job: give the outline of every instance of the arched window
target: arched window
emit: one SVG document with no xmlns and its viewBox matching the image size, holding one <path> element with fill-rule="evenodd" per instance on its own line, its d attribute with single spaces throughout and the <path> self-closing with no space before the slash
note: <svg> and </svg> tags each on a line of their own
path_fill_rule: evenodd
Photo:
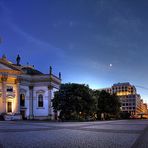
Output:
<svg viewBox="0 0 148 148">
<path fill-rule="evenodd" d="M 38 96 L 38 107 L 43 107 L 43 96 L 44 95 L 40 94 Z"/>
<path fill-rule="evenodd" d="M 24 108 L 25 104 L 25 95 L 24 94 L 20 94 L 20 106 L 23 106 Z"/>
</svg>

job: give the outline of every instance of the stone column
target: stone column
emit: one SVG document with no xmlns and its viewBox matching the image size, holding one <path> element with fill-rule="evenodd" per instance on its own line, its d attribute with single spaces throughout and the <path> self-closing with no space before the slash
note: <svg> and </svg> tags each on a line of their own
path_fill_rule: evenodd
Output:
<svg viewBox="0 0 148 148">
<path fill-rule="evenodd" d="M 32 119 L 33 119 L 34 115 L 33 114 L 33 86 L 29 86 L 29 118 Z"/>
<path fill-rule="evenodd" d="M 52 92 L 51 93 L 52 87 L 50 86 L 48 86 L 48 113 L 49 119 L 52 119 L 53 114 L 52 111 L 52 103 L 51 105 Z"/>
<path fill-rule="evenodd" d="M 16 96 L 15 107 L 16 105 L 15 111 L 16 113 L 20 113 L 20 80 L 18 79 L 17 78 L 15 82 L 16 86 Z"/>
<path fill-rule="evenodd" d="M 3 104 L 3 112 L 6 113 L 6 83 L 8 76 L 8 75 L 9 74 L 6 73 L 2 74 L 1 80 L 2 82 L 2 99 L 3 101 L 2 100 Z"/>
</svg>

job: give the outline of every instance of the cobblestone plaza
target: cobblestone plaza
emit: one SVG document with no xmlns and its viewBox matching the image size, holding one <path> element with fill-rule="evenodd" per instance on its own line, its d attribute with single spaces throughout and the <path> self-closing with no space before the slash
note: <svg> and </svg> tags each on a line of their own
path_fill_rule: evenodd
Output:
<svg viewBox="0 0 148 148">
<path fill-rule="evenodd" d="M 124 148 L 131 148 L 129 147 L 136 148 L 144 148 L 148 147 L 148 139 L 147 141 L 148 133 L 148 120 L 120 120 L 116 121 L 107 121 L 85 122 L 54 122 L 32 121 L 0 121 L 0 147 L 5 148 L 23 148 L 27 147 L 32 148 L 62 148 L 119 148 L 117 147 Z"/>
</svg>

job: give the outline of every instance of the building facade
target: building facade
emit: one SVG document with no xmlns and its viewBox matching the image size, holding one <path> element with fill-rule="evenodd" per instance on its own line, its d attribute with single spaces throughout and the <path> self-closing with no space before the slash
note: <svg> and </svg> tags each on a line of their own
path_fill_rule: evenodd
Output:
<svg viewBox="0 0 148 148">
<path fill-rule="evenodd" d="M 133 85 L 132 85 L 128 82 L 124 83 L 119 83 L 113 84 L 113 86 L 109 88 L 105 88 L 100 90 L 105 90 L 107 92 L 111 94 L 115 94 L 114 93 L 120 98 L 121 106 L 121 111 L 130 113 L 132 115 L 138 115 L 142 113 L 144 113 L 144 112 L 143 108 L 145 108 L 145 111 L 147 106 L 143 107 L 143 104 L 144 106 L 143 100 L 142 100 L 140 95 L 138 94 L 137 93 L 136 87 Z"/>
<path fill-rule="evenodd" d="M 21 114 L 23 118 L 30 119 L 54 119 L 56 118 L 56 114 L 53 109 L 51 100 L 53 99 L 55 90 L 56 91 L 60 89 L 59 88 L 61 83 L 61 76 L 60 72 L 58 77 L 53 74 L 52 72 L 52 68 L 50 66 L 49 74 L 44 74 L 41 72 L 35 69 L 34 66 L 26 66 L 20 65 L 20 59 L 19 54 L 16 60 L 16 64 L 13 63 L 7 60 L 6 56 L 3 56 L 0 60 L 0 114 L 2 113 L 11 114 L 9 115 Z"/>
</svg>

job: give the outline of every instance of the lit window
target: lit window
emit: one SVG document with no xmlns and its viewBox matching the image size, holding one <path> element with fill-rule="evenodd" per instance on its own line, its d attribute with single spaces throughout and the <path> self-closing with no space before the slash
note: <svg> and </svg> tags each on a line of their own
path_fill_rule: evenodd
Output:
<svg viewBox="0 0 148 148">
<path fill-rule="evenodd" d="M 25 106 L 25 95 L 24 94 L 20 94 L 20 106 Z"/>
<path fill-rule="evenodd" d="M 38 97 L 38 107 L 43 107 L 43 95 L 41 93 Z"/>
<path fill-rule="evenodd" d="M 12 112 L 12 102 L 8 102 L 7 105 L 7 112 Z"/>
</svg>

